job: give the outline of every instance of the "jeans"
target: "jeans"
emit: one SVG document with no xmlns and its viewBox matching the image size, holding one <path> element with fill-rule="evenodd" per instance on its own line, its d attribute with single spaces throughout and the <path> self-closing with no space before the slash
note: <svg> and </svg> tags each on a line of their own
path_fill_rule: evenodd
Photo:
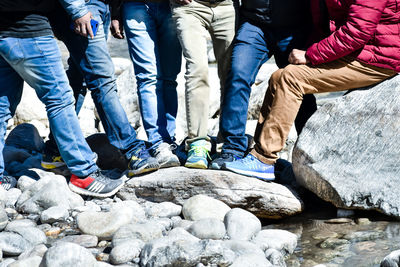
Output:
<svg viewBox="0 0 400 267">
<path fill-rule="evenodd" d="M 177 85 L 176 78 L 180 71 L 182 54 L 180 45 L 176 34 L 176 30 L 171 17 L 171 13 L 169 3 L 164 1 L 159 3 L 127 2 L 123 3 L 123 21 L 125 33 L 127 39 L 130 56 L 133 64 L 137 82 L 137 86 L 140 110 L 144 127 L 149 141 L 154 148 L 162 142 L 172 143 L 175 139 L 176 119 L 178 104 L 177 93 L 176 89 Z"/>
<path fill-rule="evenodd" d="M 301 29 L 263 29 L 248 22 L 243 22 L 240 27 L 235 38 L 233 48 L 231 59 L 231 68 L 227 77 L 225 88 L 226 88 L 221 107 L 220 130 L 220 134 L 224 141 L 222 149 L 223 153 L 232 153 L 242 158 L 247 150 L 248 142 L 245 132 L 247 119 L 247 114 L 251 87 L 254 83 L 257 73 L 261 66 L 273 55 L 277 65 L 281 68 L 288 64 L 288 56 L 292 49 L 298 47 L 304 43 L 303 37 Z M 311 94 L 311 98 L 312 114 L 316 108 L 315 99 Z"/>
<path fill-rule="evenodd" d="M 83 37 L 75 33 L 70 28 L 71 20 L 67 16 L 63 10 L 59 10 L 51 20 L 56 37 L 63 41 L 70 52 L 69 67 L 67 74 L 76 99 L 76 110 L 78 113 L 82 105 L 86 92 L 86 88 L 90 90 L 96 108 L 110 143 L 119 149 L 124 153 L 127 159 L 130 159 L 133 153 L 140 148 L 144 146 L 144 142 L 136 138 L 136 133 L 134 129 L 130 124 L 118 97 L 117 90 L 116 80 L 114 76 L 114 66 L 108 51 L 106 39 L 110 22 L 110 17 L 109 6 L 102 1 L 98 0 L 90 0 L 87 4 L 88 9 L 92 13 L 93 17 L 99 24 L 96 36 L 92 39 L 89 37 Z M 86 83 L 83 87 L 83 79 Z"/>
<path fill-rule="evenodd" d="M 50 125 L 61 154 L 71 172 L 78 176 L 87 176 L 98 169 L 94 161 L 95 155 L 91 150 L 85 140 L 80 128 L 79 122 L 74 107 L 74 98 L 62 65 L 61 59 L 61 55 L 56 42 L 52 35 L 32 38 L 0 38 L 0 141 L 0 152 L 4 147 L 4 138 L 6 133 L 7 121 L 14 115 L 16 108 L 20 101 L 22 93 L 24 80 L 35 90 L 38 97 L 45 104 Z M 0 153 L 0 177 L 2 177 L 4 172 L 4 162 L 2 153 Z"/>
</svg>

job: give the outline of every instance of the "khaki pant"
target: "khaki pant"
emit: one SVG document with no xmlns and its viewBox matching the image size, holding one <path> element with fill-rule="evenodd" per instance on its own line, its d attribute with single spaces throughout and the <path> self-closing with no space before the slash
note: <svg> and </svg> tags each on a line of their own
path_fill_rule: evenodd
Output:
<svg viewBox="0 0 400 267">
<path fill-rule="evenodd" d="M 304 94 L 310 94 L 328 92 L 341 91 L 363 87 L 375 84 L 395 75 L 395 71 L 365 64 L 353 59 L 350 57 L 345 57 L 338 60 L 328 63 L 316 66 L 302 65 L 290 65 L 273 73 L 270 79 L 269 84 L 260 113 L 254 139 L 255 145 L 251 153 L 264 163 L 270 164 L 274 164 L 277 159 L 277 154 L 283 147 L 302 101 Z"/>
<path fill-rule="evenodd" d="M 182 47 L 184 58 L 186 59 L 185 88 L 188 135 L 187 145 L 196 140 L 201 139 L 207 139 L 208 122 L 210 89 L 208 79 L 207 31 L 211 34 L 214 51 L 218 64 L 218 72 L 222 91 L 230 61 L 231 49 L 231 44 L 235 34 L 235 11 L 232 0 L 225 0 L 221 2 L 212 4 L 208 2 L 198 1 L 193 1 L 187 5 L 179 5 L 171 0 L 172 14 L 174 20 L 176 24 L 178 37 Z"/>
</svg>

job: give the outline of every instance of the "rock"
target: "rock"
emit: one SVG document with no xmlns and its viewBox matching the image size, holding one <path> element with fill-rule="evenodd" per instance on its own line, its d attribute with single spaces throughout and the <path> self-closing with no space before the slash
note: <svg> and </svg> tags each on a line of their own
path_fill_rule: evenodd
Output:
<svg viewBox="0 0 400 267">
<path fill-rule="evenodd" d="M 264 252 L 257 245 L 253 243 L 248 241 L 238 240 L 227 240 L 223 242 L 223 246 L 233 252 L 234 252 L 236 257 L 238 257 L 244 255 L 257 254 L 260 256 L 265 257 Z"/>
<path fill-rule="evenodd" d="M 4 188 L 0 186 L 0 207 L 4 207 L 3 208 L 5 207 L 5 203 L 7 202 L 7 190 L 4 189 Z"/>
<path fill-rule="evenodd" d="M 237 258 L 230 267 L 270 267 L 274 266 L 263 256 L 258 255 L 260 254 L 248 254 L 246 255 L 242 255 Z"/>
<path fill-rule="evenodd" d="M 221 239 L 225 236 L 226 230 L 225 231 L 225 226 L 220 220 L 213 218 L 206 218 L 208 219 L 203 219 L 196 221 L 189 227 L 188 227 L 187 231 L 193 235 L 201 239 Z"/>
<path fill-rule="evenodd" d="M 46 243 L 46 241 L 47 241 L 45 233 L 39 229 L 35 227 L 17 227 L 19 228 L 14 228 L 12 231 L 20 235 L 31 244 L 35 246 L 37 245 Z"/>
<path fill-rule="evenodd" d="M 346 234 L 343 238 L 348 240 L 352 242 L 358 242 L 374 240 L 381 239 L 385 237 L 385 233 L 381 231 L 373 230 L 368 230 L 366 231 L 359 231 Z"/>
<path fill-rule="evenodd" d="M 400 266 L 400 250 L 397 250 L 392 252 L 383 259 L 380 265 L 380 267 L 396 267 Z"/>
<path fill-rule="evenodd" d="M 25 228 L 36 227 L 36 223 L 34 221 L 27 219 L 24 219 L 20 220 L 14 220 L 10 222 L 9 223 L 6 228 L 5 230 L 8 231 L 17 231 L 18 229 Z"/>
<path fill-rule="evenodd" d="M 7 191 L 7 200 L 5 204 L 6 207 L 9 207 L 14 208 L 17 201 L 17 200 L 22 193 L 20 189 L 16 188 L 11 188 L 11 189 Z"/>
<path fill-rule="evenodd" d="M 38 180 L 33 179 L 32 177 L 26 176 L 24 175 L 19 178 L 17 182 L 17 187 L 23 192 L 35 183 Z"/>
<path fill-rule="evenodd" d="M 32 151 L 41 152 L 44 147 L 44 142 L 37 130 L 32 124 L 26 123 L 22 123 L 24 124 L 20 124 L 11 131 L 5 141 L 6 146 L 12 146 L 16 148 L 20 148 L 25 149 L 28 151 Z"/>
<path fill-rule="evenodd" d="M 118 246 L 126 241 L 139 239 L 145 242 L 148 242 L 155 239 L 162 237 L 163 226 L 153 221 L 149 221 L 148 223 L 139 224 L 141 223 L 127 224 L 122 226 L 117 230 L 113 236 L 112 241 L 113 247 Z"/>
<path fill-rule="evenodd" d="M 21 212 L 26 213 L 33 213 L 38 214 L 47 209 L 54 206 L 64 206 L 70 209 L 77 206 L 82 206 L 84 202 L 81 196 L 77 194 L 70 191 L 64 177 L 59 175 L 53 175 L 47 176 L 43 176 L 40 180 L 36 182 L 27 189 L 22 194 L 19 198 L 16 205 L 17 209 Z M 44 171 L 37 171 L 42 174 Z"/>
<path fill-rule="evenodd" d="M 96 247 L 98 243 L 98 239 L 97 236 L 91 235 L 81 234 L 79 235 L 72 235 L 63 237 L 59 242 L 65 242 L 74 243 L 86 248 L 89 248 Z"/>
<path fill-rule="evenodd" d="M 40 267 L 68 266 L 83 267 L 96 267 L 97 262 L 95 258 L 90 251 L 78 245 L 73 243 L 61 242 L 57 242 L 55 246 L 53 246 L 47 250 L 43 257 Z"/>
<path fill-rule="evenodd" d="M 8 216 L 6 212 L 3 207 L 2 209 L 0 206 L 0 231 L 1 231 L 7 226 L 8 222 Z"/>
<path fill-rule="evenodd" d="M 256 216 L 249 212 L 239 208 L 235 208 L 226 213 L 224 220 L 225 225 L 227 234 L 230 239 L 243 240 L 248 241 L 259 232 L 261 231 L 261 222 Z"/>
<path fill-rule="evenodd" d="M 113 203 L 112 207 L 113 209 L 128 208 L 133 212 L 134 216 L 131 222 L 135 222 L 139 223 L 140 222 L 144 222 L 146 219 L 146 213 L 144 209 L 141 205 L 136 202 L 131 200 L 126 200 L 128 201 L 123 201 L 115 203 Z"/>
<path fill-rule="evenodd" d="M 41 262 L 42 258 L 38 256 L 34 256 L 28 258 L 22 259 L 15 261 L 12 263 L 7 266 L 9 267 L 39 267 L 39 266 Z"/>
<path fill-rule="evenodd" d="M 8 258 L 4 259 L 4 260 L 0 262 L 0 267 L 7 267 L 12 263 L 16 261 L 15 259 L 11 258 Z"/>
<path fill-rule="evenodd" d="M 266 230 L 261 230 L 257 235 L 252 241 L 257 245 L 264 251 L 271 248 L 275 249 L 281 252 L 283 255 L 292 254 L 297 245 L 297 236 L 290 232 L 284 230 L 274 229 L 270 229 Z"/>
<path fill-rule="evenodd" d="M 101 239 L 105 239 L 107 240 L 111 239 L 114 233 L 122 226 L 127 224 L 133 220 L 134 214 L 132 210 L 128 207 L 121 207 L 117 209 L 113 209 L 109 212 L 96 212 L 90 211 L 84 212 L 79 214 L 76 219 L 78 228 L 85 234 L 94 235 Z M 118 218 L 118 220 L 115 219 Z"/>
<path fill-rule="evenodd" d="M 129 180 L 121 190 L 116 195 L 122 199 L 133 199 L 137 197 L 143 198 L 155 202 L 171 201 L 182 206 L 187 198 L 201 194 L 206 194 L 210 197 L 221 201 L 225 203 L 229 206 L 242 208 L 254 214 L 258 217 L 267 218 L 280 218 L 293 215 L 302 211 L 303 207 L 303 203 L 293 191 L 286 187 L 275 183 L 269 183 L 243 176 L 234 173 L 209 170 L 190 169 L 182 167 L 175 168 L 165 168 L 149 174 Z M 210 209 L 213 207 L 209 206 L 206 208 Z M 183 214 L 185 214 L 183 206 Z M 219 216 L 223 217 L 222 213 Z"/>
<path fill-rule="evenodd" d="M 39 99 L 36 94 L 35 90 L 25 83 L 24 84 L 24 88 L 21 100 L 16 110 L 14 118 L 16 125 L 26 122 L 30 122 L 32 120 L 38 120 L 44 122 L 48 125 L 47 115 L 46 111 L 45 106 Z"/>
<path fill-rule="evenodd" d="M 324 200 L 332 203 L 339 208 L 377 210 L 390 216 L 400 216 L 400 203 L 398 181 L 400 170 L 400 163 L 398 159 L 400 144 L 398 136 L 398 130 L 400 123 L 400 75 L 385 81 L 368 90 L 359 90 L 351 92 L 345 96 L 325 104 L 311 117 L 305 126 L 299 138 L 293 153 L 293 167 L 298 182 Z"/>
<path fill-rule="evenodd" d="M 149 205 L 146 209 L 146 213 L 148 217 L 171 217 L 180 215 L 180 214 L 182 210 L 182 206 L 169 202 L 164 202 L 160 203 L 156 203 Z"/>
<path fill-rule="evenodd" d="M 69 213 L 67 208 L 64 206 L 53 206 L 48 209 L 43 211 L 40 216 L 40 219 L 42 223 L 51 223 L 49 224 L 59 221 L 64 221 L 69 217 Z"/>
<path fill-rule="evenodd" d="M 8 232 L 0 232 L 0 249 L 2 250 L 3 254 L 3 255 L 16 256 L 20 255 L 20 254 L 26 250 L 30 249 L 32 246 L 29 242 L 20 235 L 16 233 Z"/>
<path fill-rule="evenodd" d="M 38 244 L 40 245 L 37 245 L 19 255 L 18 258 L 19 260 L 29 258 L 36 256 L 39 256 L 41 259 L 45 253 L 47 250 L 47 249 L 46 245 L 42 244 Z"/>
<path fill-rule="evenodd" d="M 131 261 L 135 258 L 139 257 L 141 251 L 145 244 L 144 242 L 138 239 L 134 240 L 129 240 L 124 242 L 113 248 L 110 254 L 110 262 L 113 264 L 121 264 L 126 263 Z"/>
<path fill-rule="evenodd" d="M 281 252 L 277 251 L 279 250 L 274 249 L 270 248 L 272 249 L 267 249 L 265 252 L 265 256 L 270 263 L 275 267 L 285 267 L 287 266 L 285 262 L 284 257 Z"/>
<path fill-rule="evenodd" d="M 194 221 L 202 219 L 213 218 L 223 221 L 225 214 L 231 209 L 226 204 L 219 200 L 209 197 L 205 195 L 197 195 L 190 198 L 184 202 L 182 212 L 185 219 Z"/>
</svg>

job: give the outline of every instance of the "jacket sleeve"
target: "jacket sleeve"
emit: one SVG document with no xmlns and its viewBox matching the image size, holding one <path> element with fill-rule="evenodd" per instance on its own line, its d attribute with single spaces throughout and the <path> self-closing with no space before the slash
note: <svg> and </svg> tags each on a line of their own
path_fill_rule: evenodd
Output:
<svg viewBox="0 0 400 267">
<path fill-rule="evenodd" d="M 86 0 L 58 0 L 71 18 L 73 20 L 77 19 L 87 14 L 89 11 L 86 6 L 85 1 Z"/>
<path fill-rule="evenodd" d="M 110 3 L 111 14 L 111 18 L 112 20 L 117 19 L 121 19 L 121 12 L 122 0 L 112 0 Z"/>
<path fill-rule="evenodd" d="M 373 37 L 382 14 L 388 0 L 354 0 L 348 9 L 347 19 L 344 24 L 337 29 L 326 38 L 314 44 L 307 49 L 306 56 L 310 61 L 314 65 L 325 63 L 332 61 L 350 54 L 355 51 L 363 47 Z"/>
</svg>

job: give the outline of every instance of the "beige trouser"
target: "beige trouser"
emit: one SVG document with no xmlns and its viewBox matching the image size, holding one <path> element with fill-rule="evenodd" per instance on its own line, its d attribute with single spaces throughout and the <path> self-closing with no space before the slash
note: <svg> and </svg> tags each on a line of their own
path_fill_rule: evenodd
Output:
<svg viewBox="0 0 400 267">
<path fill-rule="evenodd" d="M 304 94 L 310 94 L 328 92 L 341 91 L 363 87 L 375 84 L 395 75 L 395 71 L 365 64 L 353 59 L 350 57 L 345 57 L 338 60 L 328 63 L 316 66 L 302 65 L 290 65 L 273 73 L 270 79 L 269 84 L 260 113 L 254 139 L 255 145 L 251 153 L 264 163 L 270 164 L 274 164 L 277 159 L 277 154 L 283 147 L 302 101 Z"/>
<path fill-rule="evenodd" d="M 179 5 L 171 0 L 172 14 L 174 20 L 177 28 L 178 37 L 182 47 L 184 58 L 186 59 L 185 88 L 188 135 L 187 146 L 192 142 L 196 140 L 203 139 L 210 140 L 207 136 L 207 128 L 209 109 L 209 98 L 210 91 L 208 77 L 207 32 L 211 35 L 214 51 L 218 65 L 218 72 L 222 91 L 228 68 L 230 64 L 231 44 L 235 34 L 235 11 L 232 0 L 225 0 L 221 2 L 212 4 L 210 2 L 194 1 L 187 5 Z"/>
</svg>

